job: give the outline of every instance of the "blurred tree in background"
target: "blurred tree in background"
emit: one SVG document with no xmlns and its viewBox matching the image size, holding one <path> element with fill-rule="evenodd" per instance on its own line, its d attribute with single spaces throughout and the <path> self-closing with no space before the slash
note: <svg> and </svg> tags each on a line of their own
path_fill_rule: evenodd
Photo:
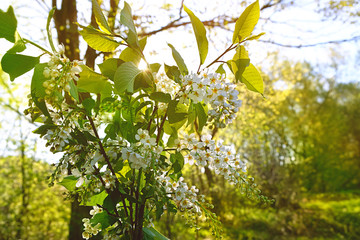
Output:
<svg viewBox="0 0 360 240">
<path fill-rule="evenodd" d="M 51 167 L 46 163 L 37 161 L 33 159 L 22 156 L 17 157 L 10 157 L 0 158 L 0 213 L 0 239 L 26 239 L 30 240 L 47 239 L 59 240 L 63 239 L 67 239 L 70 208 L 69 202 L 64 202 L 62 194 L 63 190 L 59 185 L 50 189 L 46 182 L 46 178 L 52 171 Z"/>
</svg>

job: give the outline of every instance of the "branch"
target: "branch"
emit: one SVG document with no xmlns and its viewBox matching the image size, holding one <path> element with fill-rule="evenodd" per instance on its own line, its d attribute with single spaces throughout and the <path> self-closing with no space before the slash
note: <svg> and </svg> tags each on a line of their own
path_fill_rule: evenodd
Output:
<svg viewBox="0 0 360 240">
<path fill-rule="evenodd" d="M 185 18 L 181 16 L 177 19 L 172 21 L 166 25 L 156 30 L 148 32 L 139 33 L 138 35 L 141 37 L 143 37 L 153 35 L 166 30 L 183 26 L 186 26 L 192 23 L 190 22 L 192 21 L 176 23 L 178 22 L 182 19 Z M 201 22 L 205 25 L 203 26 L 214 27 L 221 27 L 222 25 L 221 21 L 214 21 L 217 19 L 222 19 L 219 17 L 227 17 L 225 16 L 218 16 L 218 17 L 205 21 Z M 237 19 L 232 18 L 228 20 L 226 20 L 228 24 L 235 23 Z"/>
<path fill-rule="evenodd" d="M 356 36 L 348 39 L 339 40 L 335 40 L 323 42 L 308 44 L 301 44 L 297 45 L 285 44 L 280 43 L 269 40 L 258 40 L 258 41 L 275 45 L 282 47 L 293 48 L 300 48 L 309 47 L 313 47 L 321 45 L 333 44 L 337 44 L 347 42 L 355 41 L 360 40 L 360 36 Z"/>
</svg>

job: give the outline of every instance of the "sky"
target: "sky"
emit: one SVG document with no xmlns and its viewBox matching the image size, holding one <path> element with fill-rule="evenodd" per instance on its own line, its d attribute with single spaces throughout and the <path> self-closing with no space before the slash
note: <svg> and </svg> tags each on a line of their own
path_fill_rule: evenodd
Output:
<svg viewBox="0 0 360 240">
<path fill-rule="evenodd" d="M 324 14 L 316 12 L 316 2 L 312 0 L 297 0 L 294 5 L 278 11 L 268 10 L 261 12 L 261 18 L 253 34 L 265 32 L 260 41 L 253 41 L 247 46 L 251 60 L 255 66 L 260 66 L 264 68 L 273 64 L 266 58 L 269 52 L 277 52 L 281 58 L 296 61 L 308 61 L 326 76 L 331 77 L 336 76 L 339 82 L 359 81 L 358 77 L 357 68 L 360 64 L 360 40 L 338 44 L 331 44 L 317 45 L 313 47 L 293 48 L 283 47 L 265 42 L 274 42 L 285 45 L 307 45 L 353 38 L 360 35 L 359 19 L 353 24 L 343 21 L 346 16 L 336 18 L 324 18 Z M 169 65 L 175 65 L 174 61 L 167 43 L 173 44 L 183 57 L 190 71 L 196 71 L 199 63 L 195 38 L 190 28 L 181 27 L 149 37 L 145 53 L 151 57 L 147 58 L 149 62 L 165 62 Z M 18 30 L 20 35 L 42 45 L 46 44 L 45 37 L 45 28 L 48 11 L 44 4 L 39 4 L 42 0 L 1 0 L 0 7 L 4 12 L 9 5 L 13 5 L 18 19 Z M 173 1 L 155 0 L 151 1 L 139 0 L 127 1 L 132 5 L 133 11 L 139 15 L 152 15 L 153 24 L 150 28 L 157 29 L 169 21 L 169 13 L 174 18 L 178 17 L 178 11 L 181 1 Z M 185 0 L 184 3 L 202 20 L 208 20 L 217 15 L 226 14 L 232 16 L 239 16 L 246 7 L 234 3 L 237 1 L 199 0 L 195 1 Z M 208 37 L 211 41 L 209 46 L 208 63 L 217 57 L 230 43 L 232 36 L 232 31 L 219 29 L 215 31 L 208 31 Z M 79 23 L 84 25 L 88 24 L 88 15 L 91 6 L 88 0 L 79 0 Z M 13 45 L 0 38 L 0 56 Z M 5 131 L 9 136 L 12 122 L 6 125 L 6 120 L 11 119 L 10 115 L 2 115 L 0 119 L 3 126 L 9 126 Z M 337 72 L 328 66 L 337 61 L 341 63 Z M 33 55 L 40 54 L 33 48 L 29 47 L 26 53 Z M 20 80 L 29 83 L 31 78 L 30 73 Z M 169 7 L 176 10 L 167 10 L 160 8 L 169 3 L 173 3 Z M 0 137 L 0 145 L 4 146 L 4 129 Z M 46 157 L 52 162 L 58 157 Z M 35 126 L 29 125 L 26 129 L 33 130 Z M 44 0 L 46 4 L 50 5 L 50 0 Z M 233 29 L 234 25 L 229 25 L 229 30 Z M 260 6 L 264 5 L 264 1 L 260 1 Z M 190 21 L 187 17 L 183 21 Z M 319 1 L 325 4 L 325 0 Z M 356 6 L 359 11 L 360 6 Z"/>
</svg>

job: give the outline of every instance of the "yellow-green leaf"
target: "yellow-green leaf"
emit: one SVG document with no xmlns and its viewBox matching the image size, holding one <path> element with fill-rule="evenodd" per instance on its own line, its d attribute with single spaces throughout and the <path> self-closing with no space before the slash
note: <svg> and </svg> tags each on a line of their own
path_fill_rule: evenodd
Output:
<svg viewBox="0 0 360 240">
<path fill-rule="evenodd" d="M 236 43 L 248 37 L 251 33 L 255 27 L 259 19 L 260 15 L 260 10 L 259 1 L 257 0 L 257 1 L 248 6 L 244 11 L 236 22 L 235 25 L 235 30 L 234 30 L 232 42 Z"/>
<path fill-rule="evenodd" d="M 86 92 L 94 93 L 98 94 L 99 93 L 103 95 L 110 95 L 112 87 L 111 83 L 107 80 L 107 78 L 100 74 L 93 71 L 88 67 L 85 65 L 81 65 L 82 71 L 79 75 L 80 75 L 79 79 L 77 83 L 77 87 L 80 89 L 88 91 Z"/>
<path fill-rule="evenodd" d="M 101 30 L 109 34 L 112 32 L 104 15 L 97 1 L 98 0 L 92 0 L 92 6 L 96 21 Z"/>
<path fill-rule="evenodd" d="M 15 42 L 12 48 L 7 51 L 7 53 L 15 53 L 24 51 L 26 48 L 24 40 L 20 37 L 19 33 L 16 30 L 15 37 Z"/>
<path fill-rule="evenodd" d="M 258 39 L 263 35 L 266 33 L 264 32 L 262 32 L 262 33 L 248 37 L 248 38 L 244 40 L 246 41 L 257 40 Z"/>
<path fill-rule="evenodd" d="M 247 50 L 246 50 L 244 46 L 240 45 L 236 50 L 236 53 L 235 53 L 231 62 L 231 69 L 235 76 L 236 82 L 240 81 L 243 73 L 245 70 L 245 68 L 249 66 L 250 61 Z"/>
<path fill-rule="evenodd" d="M 142 55 L 141 57 L 141 52 L 130 47 L 126 47 L 121 53 L 119 58 L 122 60 L 126 62 L 133 62 L 137 67 L 140 62 Z M 145 37 L 146 38 L 142 38 L 139 42 L 140 49 L 143 51 L 145 47 L 147 42 L 147 38 Z"/>
<path fill-rule="evenodd" d="M 120 22 L 124 25 L 129 29 L 127 41 L 129 45 L 135 48 L 138 48 L 139 46 L 138 36 L 137 33 L 133 19 L 130 5 L 126 2 L 124 2 L 124 7 L 121 11 L 120 18 Z"/>
<path fill-rule="evenodd" d="M 80 31 L 79 32 L 87 43 L 91 47 L 96 50 L 104 52 L 113 52 L 120 44 L 105 33 L 100 31 L 96 29 L 91 26 L 87 27 L 82 26 L 78 25 L 84 29 Z"/>
<path fill-rule="evenodd" d="M 172 55 L 174 59 L 176 62 L 177 66 L 178 66 L 181 73 L 185 75 L 189 74 L 188 73 L 188 70 L 186 65 L 183 59 L 179 53 L 173 46 L 174 45 L 172 45 L 168 43 L 168 45 L 172 50 Z"/>
<path fill-rule="evenodd" d="M 208 41 L 206 35 L 206 30 L 202 22 L 195 16 L 193 12 L 184 5 L 183 4 L 184 9 L 189 16 L 193 27 L 197 43 L 200 57 L 200 64 L 202 64 L 204 63 L 208 53 Z"/>
<path fill-rule="evenodd" d="M 263 87 L 263 80 L 259 72 L 255 67 L 253 64 L 250 64 L 245 70 L 243 74 L 242 75 L 242 82 L 246 85 L 248 89 L 252 91 L 257 92 L 263 95 L 264 90 Z"/>
</svg>

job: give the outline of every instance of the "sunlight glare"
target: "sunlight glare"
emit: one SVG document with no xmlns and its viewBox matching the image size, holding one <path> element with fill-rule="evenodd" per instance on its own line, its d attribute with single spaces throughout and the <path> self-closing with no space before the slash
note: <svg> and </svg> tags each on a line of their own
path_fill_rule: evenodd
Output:
<svg viewBox="0 0 360 240">
<path fill-rule="evenodd" d="M 139 64 L 138 67 L 140 70 L 146 70 L 148 68 L 146 62 L 142 59 L 141 59 Z"/>
</svg>

